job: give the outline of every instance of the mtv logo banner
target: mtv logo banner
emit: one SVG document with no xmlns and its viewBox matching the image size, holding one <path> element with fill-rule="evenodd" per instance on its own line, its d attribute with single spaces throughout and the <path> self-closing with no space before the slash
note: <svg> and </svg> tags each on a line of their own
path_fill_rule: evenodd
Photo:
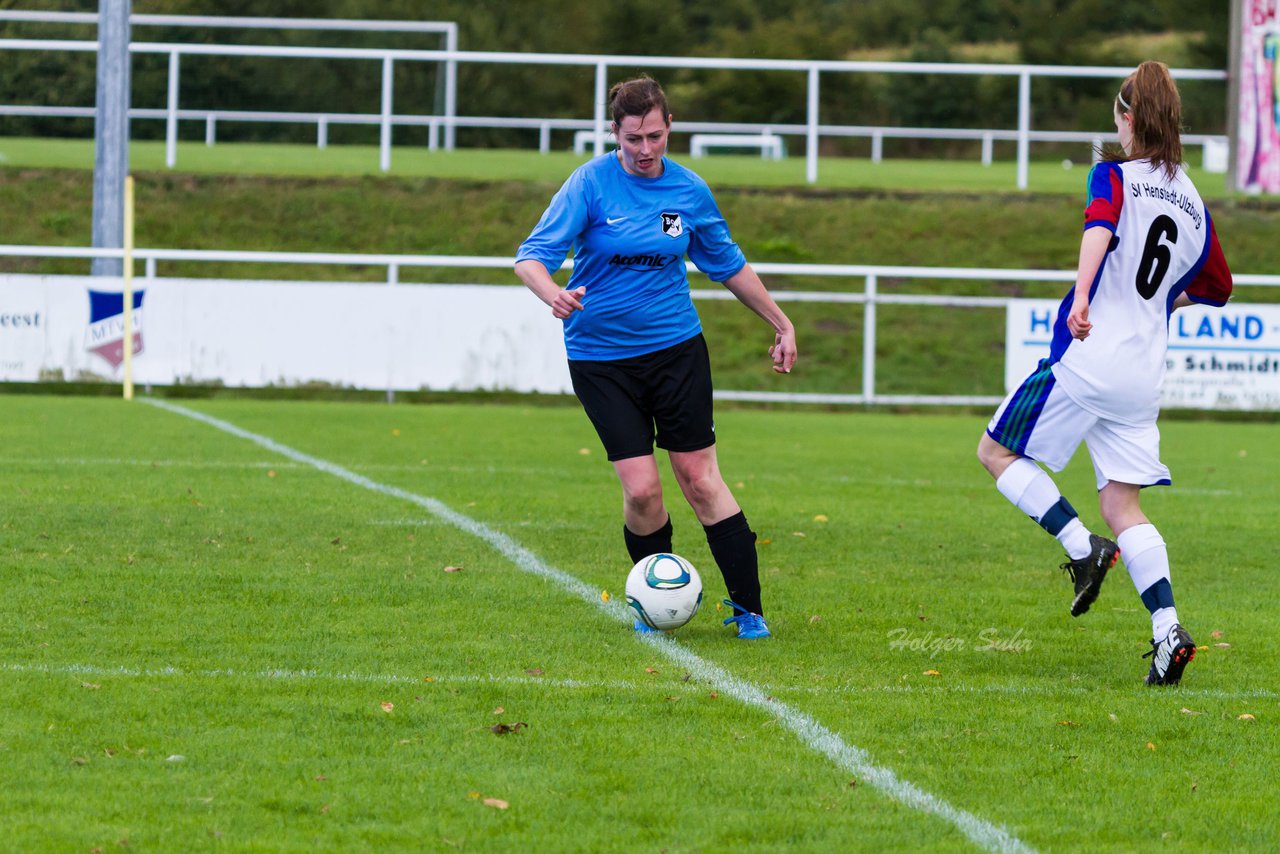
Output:
<svg viewBox="0 0 1280 854">
<path fill-rule="evenodd" d="M 123 293 L 102 288 L 114 283 L 111 279 L 25 276 L 0 276 L 0 381 L 120 379 L 125 345 L 124 336 Z M 143 353 L 143 306 L 147 293 L 140 287 L 133 292 L 132 351 L 135 356 Z"/>
<path fill-rule="evenodd" d="M 1191 306 L 1175 311 L 1170 319 L 1167 370 L 1161 398 L 1163 407 L 1226 410 L 1280 410 L 1280 306 L 1230 303 L 1222 308 Z M 1049 352 L 1053 328 L 1061 301 L 1057 300 L 1011 300 L 1007 311 L 1005 387 L 1008 391 L 1020 384 Z"/>
<path fill-rule="evenodd" d="M 114 369 L 122 364 L 124 356 L 124 294 L 120 292 L 109 292 L 88 290 L 90 314 L 89 322 L 85 334 L 85 349 L 101 357 Z M 142 307 L 145 291 L 135 290 L 132 295 L 132 311 L 131 327 L 133 341 L 132 354 L 137 355 L 142 352 Z"/>
</svg>

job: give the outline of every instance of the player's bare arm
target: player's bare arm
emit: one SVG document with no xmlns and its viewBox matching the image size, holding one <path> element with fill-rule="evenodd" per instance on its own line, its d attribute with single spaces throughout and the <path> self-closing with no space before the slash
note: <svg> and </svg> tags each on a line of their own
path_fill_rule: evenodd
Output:
<svg viewBox="0 0 1280 854">
<path fill-rule="evenodd" d="M 769 351 L 775 372 L 789 373 L 794 365 L 798 356 L 794 326 L 769 293 L 751 266 L 747 263 L 740 271 L 724 281 L 724 286 L 741 302 L 772 326 L 775 331 L 775 340 Z"/>
<path fill-rule="evenodd" d="M 579 287 L 572 290 L 561 288 L 550 275 L 542 263 L 528 258 L 515 263 L 515 273 L 528 288 L 552 309 L 552 314 L 559 319 L 566 319 L 575 311 L 583 310 L 581 300 L 585 294 L 585 287 Z"/>
<path fill-rule="evenodd" d="M 1090 291 L 1100 266 L 1110 243 L 1112 232 L 1104 227 L 1097 226 L 1087 229 L 1082 238 L 1072 307 L 1067 319 L 1068 329 L 1075 338 L 1082 340 L 1088 337 L 1092 329 L 1092 325 L 1088 318 Z"/>
</svg>

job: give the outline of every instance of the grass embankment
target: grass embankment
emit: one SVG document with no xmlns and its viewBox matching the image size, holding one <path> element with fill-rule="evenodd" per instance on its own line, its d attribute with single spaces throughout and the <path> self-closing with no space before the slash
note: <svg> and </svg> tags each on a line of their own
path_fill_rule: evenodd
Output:
<svg viewBox="0 0 1280 854">
<path fill-rule="evenodd" d="M 175 168 L 183 173 L 307 177 L 364 176 L 488 181 L 559 181 L 587 157 L 560 148 L 543 154 L 533 149 L 460 149 L 450 152 L 429 150 L 420 146 L 400 145 L 391 148 L 389 171 L 380 170 L 381 154 L 377 145 L 335 145 L 324 148 L 298 144 L 223 143 L 212 146 L 189 142 L 176 145 Z M 895 158 L 892 142 L 885 149 L 886 160 L 872 163 L 868 144 L 865 156 L 820 156 L 816 187 L 831 189 L 912 189 L 932 191 L 1013 191 L 1018 183 L 1013 143 L 997 143 L 992 164 L 984 167 L 975 142 L 970 157 L 936 160 Z M 791 138 L 791 155 L 780 161 L 721 153 L 691 162 L 686 147 L 688 137 L 673 136 L 672 157 L 695 164 L 699 172 L 714 186 L 807 187 L 804 143 Z M 57 139 L 0 137 L 0 164 L 41 169 L 93 169 L 94 160 L 93 139 Z M 1034 151 L 1038 159 L 1029 163 L 1028 186 L 1034 192 L 1077 192 L 1090 156 L 1089 145 L 1038 145 Z M 133 141 L 129 152 L 134 172 L 166 171 L 166 144 L 156 141 Z M 1199 174 L 1204 194 L 1224 195 L 1223 176 Z M 1186 153 L 1198 168 L 1200 150 L 1191 146 Z M 1075 161 L 1064 170 L 1063 156 Z"/>
<path fill-rule="evenodd" d="M 273 177 L 146 171 L 137 175 L 137 246 L 145 247 L 510 256 L 538 218 L 559 181 L 525 169 L 523 179 L 484 181 L 417 177 Z M 963 192 L 740 186 L 728 179 L 716 186 L 718 200 L 737 238 L 751 261 L 1058 269 L 1074 267 L 1085 171 L 1076 168 L 1074 193 Z M 880 306 L 878 313 L 878 392 L 890 394 L 1000 394 L 1003 380 L 1003 314 L 1000 310 Z M 860 391 L 863 313 L 861 307 L 791 303 L 788 308 L 799 329 L 803 360 L 797 374 L 782 380 L 766 370 L 764 351 L 771 338 L 752 314 L 735 305 L 716 302 L 700 304 L 721 388 L 853 393 Z M 0 168 L 0 224 L 6 244 L 87 245 L 91 231 L 92 177 L 86 169 Z M 1213 213 L 1231 264 L 1237 272 L 1275 273 L 1274 236 L 1280 220 L 1280 204 L 1224 197 L 1213 202 Z M 161 275 L 379 281 L 386 273 L 380 268 L 165 263 Z M 881 280 L 880 292 L 936 292 L 1057 297 L 1064 286 L 1009 283 L 939 283 Z M 403 269 L 400 281 L 515 282 L 505 271 Z M 769 277 L 773 290 L 862 290 L 862 280 Z M 87 262 L 9 258 L 3 267 L 14 272 L 83 273 Z M 759 159 L 726 157 L 698 162 L 699 171 L 759 169 Z M 928 171 L 917 165 L 898 182 L 902 186 L 928 186 Z M 1264 302 L 1280 297 L 1255 288 L 1241 298 Z M 556 176 L 573 168 L 566 160 Z"/>
</svg>

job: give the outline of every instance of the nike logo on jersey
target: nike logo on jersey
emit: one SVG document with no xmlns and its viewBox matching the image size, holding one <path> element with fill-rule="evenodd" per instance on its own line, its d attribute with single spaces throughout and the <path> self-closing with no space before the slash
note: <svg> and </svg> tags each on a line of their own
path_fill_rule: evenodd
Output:
<svg viewBox="0 0 1280 854">
<path fill-rule="evenodd" d="M 627 219 L 629 217 L 623 216 L 621 217 L 611 218 L 606 218 L 606 225 L 613 225 L 618 223 Z"/>
</svg>

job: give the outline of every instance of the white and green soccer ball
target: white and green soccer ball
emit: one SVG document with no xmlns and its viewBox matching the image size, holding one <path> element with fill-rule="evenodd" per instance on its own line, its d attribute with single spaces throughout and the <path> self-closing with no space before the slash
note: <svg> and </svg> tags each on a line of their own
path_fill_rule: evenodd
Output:
<svg viewBox="0 0 1280 854">
<path fill-rule="evenodd" d="M 639 619 L 651 628 L 668 631 L 681 627 L 691 620 L 700 607 L 703 591 L 702 582 L 696 569 L 686 559 L 673 554 L 659 553 L 647 557 L 636 563 L 627 577 L 625 592 L 628 605 Z"/>
</svg>

